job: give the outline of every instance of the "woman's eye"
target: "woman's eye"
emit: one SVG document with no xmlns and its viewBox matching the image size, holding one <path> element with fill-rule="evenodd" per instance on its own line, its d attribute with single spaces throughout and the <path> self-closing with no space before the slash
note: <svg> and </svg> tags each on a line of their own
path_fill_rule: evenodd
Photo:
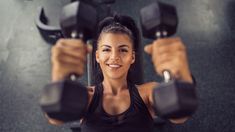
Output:
<svg viewBox="0 0 235 132">
<path fill-rule="evenodd" d="M 104 49 L 101 51 L 106 52 L 110 51 L 110 49 Z"/>
<path fill-rule="evenodd" d="M 120 49 L 121 52 L 128 52 L 128 50 L 126 49 Z"/>
</svg>

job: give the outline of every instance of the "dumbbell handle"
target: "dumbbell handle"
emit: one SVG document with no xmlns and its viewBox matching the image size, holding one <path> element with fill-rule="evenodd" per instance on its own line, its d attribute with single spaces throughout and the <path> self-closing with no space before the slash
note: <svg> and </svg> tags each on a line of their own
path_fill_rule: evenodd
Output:
<svg viewBox="0 0 235 132">
<path fill-rule="evenodd" d="M 164 82 L 168 82 L 172 79 L 171 76 L 170 71 L 165 69 L 164 71 L 163 69 L 163 73 L 161 74 L 163 74 Z M 160 30 L 162 31 L 157 31 L 156 33 L 156 37 L 159 38 L 166 38 L 168 34 L 169 33 L 165 30 Z"/>
<path fill-rule="evenodd" d="M 91 57 L 92 57 L 91 53 L 88 53 L 87 56 L 87 74 L 88 86 L 92 85 L 91 84 L 91 75 L 90 77 L 91 73 L 91 66 L 90 68 L 91 61 Z M 83 37 L 83 33 L 76 33 L 78 32 L 74 30 L 73 32 L 72 30 L 71 37 L 72 38 L 79 38 L 83 40 L 84 36 Z M 69 77 L 70 80 L 75 81 L 79 79 L 79 76 L 76 74 L 72 73 Z M 89 44 L 89 41 L 88 42 Z"/>
</svg>

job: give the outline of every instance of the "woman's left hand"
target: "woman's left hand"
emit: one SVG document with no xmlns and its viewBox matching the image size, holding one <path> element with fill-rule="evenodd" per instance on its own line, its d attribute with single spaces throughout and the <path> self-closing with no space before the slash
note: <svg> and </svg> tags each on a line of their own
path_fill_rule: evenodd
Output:
<svg viewBox="0 0 235 132">
<path fill-rule="evenodd" d="M 151 55 L 155 70 L 158 74 L 162 76 L 163 71 L 166 70 L 170 71 L 170 72 L 173 77 L 174 78 L 178 80 L 183 80 L 188 82 L 192 82 L 191 71 L 190 73 L 187 57 L 186 48 L 180 38 L 164 38 L 162 39 L 158 39 L 154 41 L 152 42 L 154 43 L 145 46 L 145 52 L 146 52 Z"/>
</svg>

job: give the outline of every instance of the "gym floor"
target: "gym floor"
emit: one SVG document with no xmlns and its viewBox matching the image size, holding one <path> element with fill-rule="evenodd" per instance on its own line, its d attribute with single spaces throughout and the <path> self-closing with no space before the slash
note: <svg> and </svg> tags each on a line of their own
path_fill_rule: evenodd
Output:
<svg viewBox="0 0 235 132">
<path fill-rule="evenodd" d="M 229 132 L 235 131 L 235 68 L 235 43 L 235 0 L 179 0 L 163 0 L 166 2 L 175 5 L 177 9 L 179 18 L 179 24 L 176 36 L 180 36 L 188 49 L 188 57 L 191 70 L 197 81 L 197 89 L 200 101 L 200 106 L 196 113 L 187 123 L 177 126 L 168 123 L 160 127 L 156 127 L 155 130 L 161 132 Z M 58 16 L 52 14 L 58 14 L 62 6 L 69 2 L 69 0 L 56 0 L 52 1 L 42 0 L 0 0 L 0 14 L 1 18 L 0 23 L 0 114 L 0 131 L 3 132 L 70 132 L 69 126 L 64 126 L 60 127 L 49 125 L 41 112 L 38 102 L 39 95 L 44 85 L 50 82 L 50 50 L 51 46 L 46 43 L 39 34 L 34 22 L 38 7 L 41 6 L 45 7 L 46 12 L 51 18 L 51 25 L 58 25 Z M 144 6 L 149 4 L 155 0 L 116 0 L 116 4 L 112 6 L 114 10 L 122 14 L 130 15 L 137 21 L 139 21 L 139 10 Z M 145 81 L 159 80 L 153 69 L 149 56 L 143 53 L 143 61 Z M 152 40 L 143 39 L 142 44 L 148 44 Z"/>
</svg>

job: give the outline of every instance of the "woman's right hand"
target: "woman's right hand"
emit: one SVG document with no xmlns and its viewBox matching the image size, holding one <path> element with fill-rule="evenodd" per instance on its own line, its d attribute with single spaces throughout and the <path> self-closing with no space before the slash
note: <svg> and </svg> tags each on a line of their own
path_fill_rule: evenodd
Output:
<svg viewBox="0 0 235 132">
<path fill-rule="evenodd" d="M 86 45 L 82 40 L 78 39 L 59 39 L 55 45 L 56 46 L 53 46 L 51 50 L 52 53 L 51 57 L 52 65 L 52 82 L 57 81 L 65 79 L 69 74 L 74 73 L 79 75 L 79 76 L 83 75 L 86 61 L 86 57 L 87 53 L 91 52 L 91 46 Z"/>
</svg>

